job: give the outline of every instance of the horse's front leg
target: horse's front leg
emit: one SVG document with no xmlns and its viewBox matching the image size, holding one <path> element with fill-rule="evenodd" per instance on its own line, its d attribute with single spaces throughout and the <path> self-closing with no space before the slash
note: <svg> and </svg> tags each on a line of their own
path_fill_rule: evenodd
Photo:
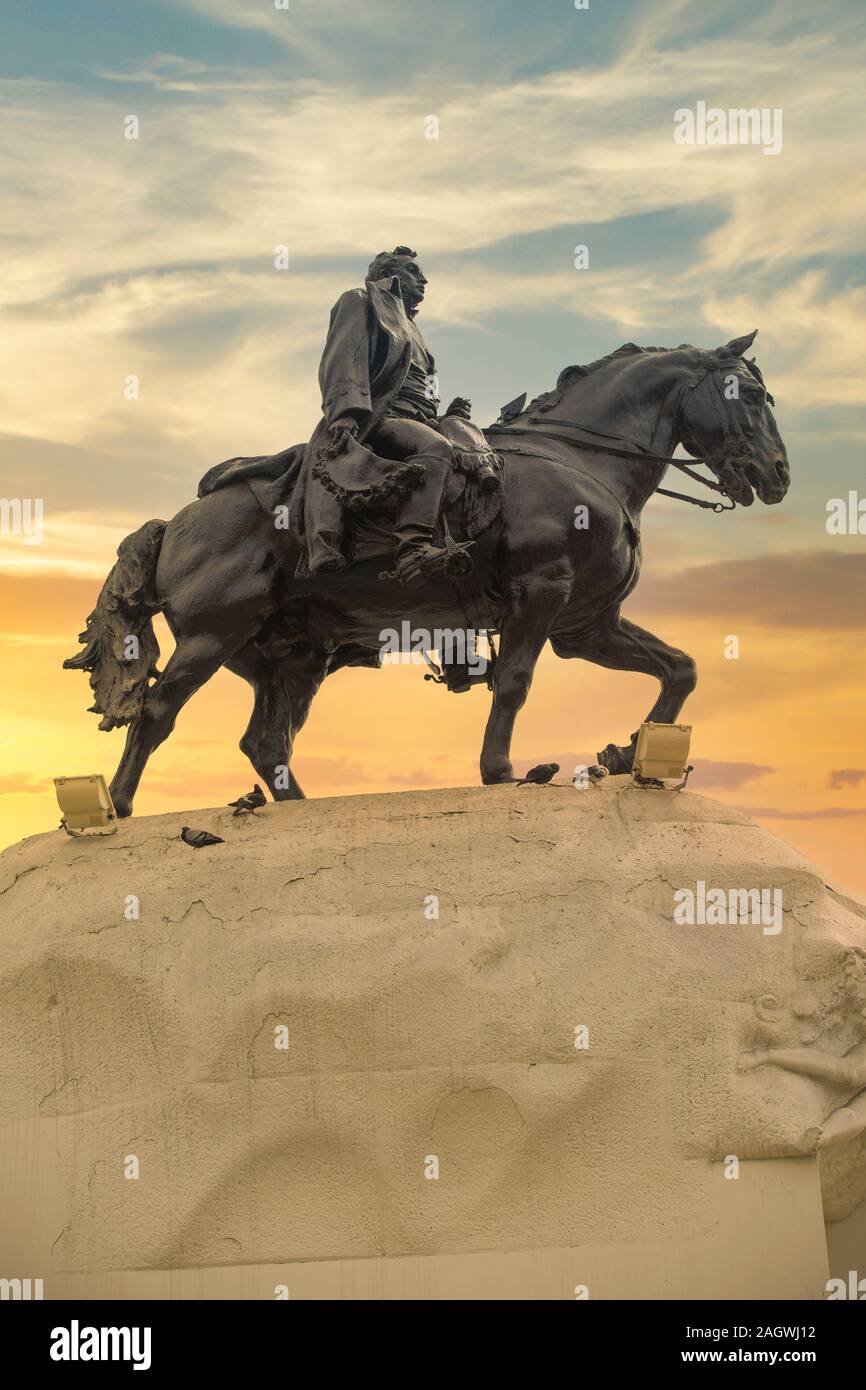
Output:
<svg viewBox="0 0 866 1390">
<path fill-rule="evenodd" d="M 485 732 L 480 762 L 482 780 L 485 785 L 513 782 L 515 778 L 510 758 L 510 748 L 516 716 L 526 700 L 538 658 L 548 637 L 551 625 L 566 598 L 557 587 L 533 585 L 528 581 L 525 591 L 509 600 L 502 619 L 499 651 L 495 668 L 492 705 Z"/>
<path fill-rule="evenodd" d="M 554 633 L 551 640 L 557 654 L 564 657 L 576 656 L 609 669 L 639 672 L 657 677 L 661 687 L 659 697 L 646 717 L 647 721 L 671 723 L 676 721 L 688 695 L 694 690 L 697 680 L 697 670 L 694 660 L 687 654 L 670 646 L 653 634 L 618 616 L 615 620 L 596 630 L 591 638 L 582 640 L 578 646 L 571 647 L 566 639 L 559 640 Z M 613 774 L 628 772 L 632 770 L 638 735 L 635 731 L 627 745 L 619 746 L 611 743 L 598 755 L 599 761 Z"/>
</svg>

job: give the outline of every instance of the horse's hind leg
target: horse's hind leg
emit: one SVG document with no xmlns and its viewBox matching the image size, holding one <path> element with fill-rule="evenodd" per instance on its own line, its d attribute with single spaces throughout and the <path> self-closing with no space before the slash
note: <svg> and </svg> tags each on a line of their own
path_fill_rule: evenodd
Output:
<svg viewBox="0 0 866 1390">
<path fill-rule="evenodd" d="M 667 723 L 675 722 L 688 695 L 694 690 L 697 680 L 695 661 L 687 654 L 668 645 L 656 636 L 619 616 L 615 620 L 578 641 L 570 642 L 567 636 L 551 635 L 551 644 L 557 655 L 564 658 L 577 657 L 609 669 L 633 671 L 655 676 L 662 685 L 659 696 L 645 720 Z M 632 770 L 638 737 L 635 731 L 628 745 L 620 746 L 610 743 L 598 756 L 600 762 L 613 774 L 628 772 Z"/>
<path fill-rule="evenodd" d="M 171 733 L 178 713 L 187 700 L 221 667 L 228 654 L 224 640 L 210 634 L 178 638 L 178 643 L 157 683 L 147 690 L 140 715 L 129 726 L 124 753 L 109 789 L 118 817 L 130 816 L 133 800 L 149 756 Z"/>
<path fill-rule="evenodd" d="M 249 680 L 254 690 L 254 705 L 248 726 L 240 741 L 240 749 L 247 756 L 256 772 L 266 784 L 275 800 L 303 798 L 303 793 L 289 766 L 288 735 L 291 715 L 288 694 L 277 664 L 261 659 L 248 665 L 234 662 L 228 663 L 229 668 Z"/>
<path fill-rule="evenodd" d="M 254 691 L 254 705 L 249 724 L 240 742 L 240 747 L 271 792 L 274 800 L 303 799 L 304 794 L 290 767 L 293 741 L 306 719 L 312 699 L 326 673 L 327 663 L 324 653 L 311 653 L 295 658 L 270 658 L 248 646 L 244 651 L 227 663 L 228 668 L 249 681 Z"/>
</svg>

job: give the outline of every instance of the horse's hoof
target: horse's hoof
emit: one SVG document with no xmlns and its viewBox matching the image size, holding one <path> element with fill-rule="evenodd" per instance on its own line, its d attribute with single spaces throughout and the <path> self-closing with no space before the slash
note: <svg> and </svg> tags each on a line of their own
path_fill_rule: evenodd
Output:
<svg viewBox="0 0 866 1390">
<path fill-rule="evenodd" d="M 491 766 L 481 769 L 481 777 L 483 785 L 495 785 L 512 783 L 517 780 L 510 762 L 496 767 Z"/>
</svg>

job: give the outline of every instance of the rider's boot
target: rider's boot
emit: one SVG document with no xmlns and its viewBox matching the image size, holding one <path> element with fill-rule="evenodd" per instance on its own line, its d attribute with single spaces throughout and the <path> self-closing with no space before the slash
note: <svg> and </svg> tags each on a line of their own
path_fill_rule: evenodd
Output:
<svg viewBox="0 0 866 1390">
<path fill-rule="evenodd" d="M 394 531 L 397 542 L 395 558 L 395 574 L 400 583 L 409 588 L 420 586 L 432 574 L 444 571 L 455 559 L 454 571 L 465 573 L 472 567 L 464 545 L 450 552 L 444 547 L 436 546 L 433 540 L 450 471 L 450 453 L 422 452 L 406 462 L 421 462 L 425 468 L 424 483 L 403 501 L 398 510 Z"/>
</svg>

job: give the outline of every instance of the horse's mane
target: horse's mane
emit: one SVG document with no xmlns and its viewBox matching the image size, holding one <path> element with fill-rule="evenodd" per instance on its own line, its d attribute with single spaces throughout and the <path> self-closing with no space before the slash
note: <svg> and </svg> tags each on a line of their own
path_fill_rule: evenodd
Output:
<svg viewBox="0 0 866 1390">
<path fill-rule="evenodd" d="M 554 389 L 533 399 L 521 414 L 533 411 L 545 412 L 559 404 L 565 391 L 577 380 L 588 377 L 609 364 L 622 358 L 679 351 L 705 352 L 712 355 L 712 349 L 699 349 L 688 343 L 679 344 L 676 348 L 653 346 L 642 347 L 629 341 L 610 353 L 588 364 L 582 365 L 577 364 L 566 367 L 559 374 Z M 754 358 L 750 359 L 743 357 L 741 361 L 751 374 L 761 385 L 765 385 L 763 376 Z M 776 404 L 768 391 L 767 398 L 771 405 Z"/>
<path fill-rule="evenodd" d="M 686 343 L 681 344 L 676 348 L 649 346 L 643 347 L 629 341 L 602 357 L 588 364 L 576 364 L 566 367 L 560 372 L 553 390 L 542 394 L 530 402 L 526 409 L 543 412 L 559 404 L 565 391 L 579 378 L 586 378 L 607 365 L 624 357 L 668 352 L 680 350 L 696 350 L 693 345 Z"/>
</svg>

